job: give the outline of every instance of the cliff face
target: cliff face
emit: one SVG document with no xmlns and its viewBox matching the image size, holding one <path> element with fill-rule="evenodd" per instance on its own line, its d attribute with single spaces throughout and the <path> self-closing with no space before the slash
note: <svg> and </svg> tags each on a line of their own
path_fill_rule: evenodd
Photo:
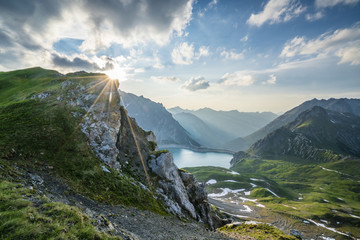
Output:
<svg viewBox="0 0 360 240">
<path fill-rule="evenodd" d="M 154 133 L 145 131 L 139 127 L 134 119 L 128 116 L 127 111 L 120 104 L 120 95 L 117 82 L 111 82 L 99 84 L 95 81 L 82 85 L 75 81 L 68 80 L 62 83 L 63 94 L 59 99 L 73 106 L 79 107 L 87 112 L 83 118 L 81 125 L 81 131 L 87 136 L 89 144 L 96 154 L 104 163 L 108 168 L 112 168 L 130 175 L 142 183 L 143 188 L 149 190 L 153 188 L 156 197 L 162 201 L 168 211 L 181 217 L 189 216 L 205 223 L 211 228 L 213 228 L 213 223 L 210 214 L 210 207 L 207 201 L 207 194 L 204 187 L 189 173 L 181 172 L 174 163 L 171 153 L 158 153 Z M 89 91 L 83 91 L 86 89 L 92 89 Z"/>
<path fill-rule="evenodd" d="M 0 98 L 0 179 L 23 184 L 27 188 L 34 189 L 36 193 L 40 193 L 50 197 L 52 201 L 59 201 L 66 204 L 79 206 L 87 213 L 97 212 L 99 216 L 97 209 L 103 203 L 106 210 L 115 205 L 149 211 L 163 214 L 165 210 L 181 217 L 189 217 L 206 223 L 212 229 L 212 221 L 209 215 L 210 209 L 204 188 L 190 175 L 186 173 L 182 174 L 175 165 L 171 153 L 157 151 L 156 136 L 151 132 L 142 130 L 120 105 L 120 95 L 118 91 L 118 83 L 109 79 L 106 75 L 81 72 L 64 75 L 40 68 L 35 68 L 3 73 L 0 74 L 0 96 L 13 96 L 6 98 Z M 114 221 L 124 222 L 119 216 Z"/>
</svg>

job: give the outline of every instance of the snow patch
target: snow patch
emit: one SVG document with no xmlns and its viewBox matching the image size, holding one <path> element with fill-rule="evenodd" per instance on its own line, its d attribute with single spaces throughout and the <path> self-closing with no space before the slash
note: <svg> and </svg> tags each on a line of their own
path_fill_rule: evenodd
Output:
<svg viewBox="0 0 360 240">
<path fill-rule="evenodd" d="M 206 184 L 211 185 L 211 184 L 215 184 L 218 182 L 214 179 L 211 179 L 207 181 Z"/>
<path fill-rule="evenodd" d="M 321 219 L 320 220 L 320 221 L 326 224 L 328 224 L 328 221 Z"/>
<path fill-rule="evenodd" d="M 225 180 L 225 182 L 229 182 L 236 183 L 238 182 L 234 180 Z"/>
<path fill-rule="evenodd" d="M 252 202 L 256 202 L 258 200 L 256 199 L 250 199 L 242 197 L 239 197 L 239 199 L 240 199 L 244 202 L 248 201 Z"/>
<path fill-rule="evenodd" d="M 245 221 L 245 224 L 251 225 L 250 224 L 256 225 L 260 223 L 261 222 L 253 221 Z"/>
<path fill-rule="evenodd" d="M 245 205 L 242 206 L 246 209 L 241 210 L 243 209 L 239 209 L 240 212 L 248 212 L 248 213 L 252 212 L 252 210 L 249 206 Z"/>
<path fill-rule="evenodd" d="M 208 194 L 208 196 L 213 198 L 216 197 L 223 197 L 227 195 L 227 194 L 234 193 L 238 193 L 243 191 L 246 189 L 240 189 L 234 190 L 227 188 L 221 188 L 219 189 L 223 192 L 218 193 L 214 193 Z"/>
<path fill-rule="evenodd" d="M 279 198 L 280 198 L 278 195 L 271 190 L 267 188 L 265 189 L 267 190 L 275 196 Z"/>
<path fill-rule="evenodd" d="M 329 203 L 331 202 L 325 199 L 323 199 L 324 202 Z"/>
<path fill-rule="evenodd" d="M 250 178 L 250 180 L 255 181 L 265 181 L 262 179 Z"/>
<path fill-rule="evenodd" d="M 248 196 L 251 194 L 251 191 L 248 191 L 244 192 L 245 195 Z"/>
<path fill-rule="evenodd" d="M 250 183 L 253 188 L 257 186 L 256 184 Z"/>
<path fill-rule="evenodd" d="M 341 235 L 350 237 L 349 235 L 339 231 L 334 228 L 327 227 L 323 224 L 322 223 L 318 223 L 310 219 L 306 219 L 310 222 L 311 222 L 317 226 L 324 228 L 336 233 L 341 234 Z M 325 237 L 324 239 L 326 239 Z"/>
<path fill-rule="evenodd" d="M 352 217 L 355 218 L 360 219 L 360 217 L 352 214 L 348 214 Z"/>
<path fill-rule="evenodd" d="M 234 171 L 230 171 L 232 172 L 227 172 L 234 175 L 240 175 L 240 174 Z"/>
<path fill-rule="evenodd" d="M 321 236 L 319 237 L 325 240 L 335 240 L 337 239 L 329 237 Z"/>
<path fill-rule="evenodd" d="M 257 207 L 265 208 L 265 206 L 261 204 L 256 204 Z"/>
</svg>

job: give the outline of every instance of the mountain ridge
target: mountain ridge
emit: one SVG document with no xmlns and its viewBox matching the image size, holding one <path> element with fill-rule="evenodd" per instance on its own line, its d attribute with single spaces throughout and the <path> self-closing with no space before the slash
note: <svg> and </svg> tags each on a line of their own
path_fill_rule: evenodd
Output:
<svg viewBox="0 0 360 240">
<path fill-rule="evenodd" d="M 272 132 L 262 139 L 253 144 L 247 152 L 258 156 L 267 158 L 271 157 L 276 158 L 280 156 L 291 156 L 298 157 L 309 160 L 320 161 L 328 161 L 337 160 L 347 155 L 356 157 L 360 157 L 360 117 L 347 113 L 346 114 L 324 109 L 324 108 L 316 106 L 301 113 L 295 120 L 284 126 Z"/>
<path fill-rule="evenodd" d="M 351 99 L 341 98 L 339 99 L 331 98 L 327 100 L 323 99 L 319 100 L 315 98 L 305 102 L 299 105 L 286 112 L 272 121 L 264 127 L 253 133 L 243 138 L 247 143 L 252 144 L 264 137 L 268 134 L 284 125 L 288 124 L 296 118 L 302 112 L 315 106 L 320 106 L 326 109 L 332 110 L 340 112 L 349 112 L 355 115 L 360 115 L 360 99 Z"/>
<path fill-rule="evenodd" d="M 159 145 L 167 145 L 176 144 L 174 145 L 193 147 L 195 148 L 200 147 L 200 144 L 191 138 L 188 133 L 173 117 L 165 108 L 161 103 L 156 103 L 147 98 L 133 94 L 120 91 L 123 104 L 127 110 L 130 116 L 136 119 L 137 123 L 144 129 L 148 131 L 153 131 L 156 136 Z"/>
</svg>

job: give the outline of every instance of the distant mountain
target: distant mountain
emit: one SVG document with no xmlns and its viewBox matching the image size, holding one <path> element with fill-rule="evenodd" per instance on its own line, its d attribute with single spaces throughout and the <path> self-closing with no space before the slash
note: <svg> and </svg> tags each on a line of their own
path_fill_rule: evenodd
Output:
<svg viewBox="0 0 360 240">
<path fill-rule="evenodd" d="M 181 113 L 189 113 L 195 116 L 199 119 L 203 121 L 206 125 L 214 131 L 224 136 L 216 142 L 222 141 L 218 147 L 223 148 L 229 149 L 226 144 L 228 142 L 236 138 L 247 135 L 255 131 L 264 126 L 271 121 L 276 118 L 276 114 L 269 112 L 240 112 L 236 110 L 228 111 L 217 111 L 209 108 L 205 108 L 197 110 L 184 110 L 179 107 L 175 107 L 167 110 L 174 115 Z M 201 131 L 194 129 L 196 124 L 190 124 L 190 119 L 187 119 L 187 126 L 192 125 L 191 129 L 183 125 L 183 126 L 188 132 Z"/>
<path fill-rule="evenodd" d="M 354 115 L 360 116 L 360 99 L 345 99 L 347 98 L 337 99 L 332 98 L 327 100 L 321 99 L 323 100 L 314 99 L 307 101 L 296 107 L 288 111 L 271 122 L 264 127 L 257 131 L 243 138 L 247 143 L 252 144 L 259 140 L 263 138 L 268 134 L 277 129 L 291 122 L 296 119 L 299 115 L 301 113 L 316 106 L 319 106 L 326 109 L 338 112 L 346 113 L 350 113 Z"/>
<path fill-rule="evenodd" d="M 183 112 L 177 113 L 172 115 L 180 124 L 180 125 L 184 127 L 191 136 L 193 138 L 202 145 L 213 148 L 217 148 L 225 142 L 232 138 L 227 133 L 215 127 L 211 127 L 195 115 L 191 113 Z"/>
<path fill-rule="evenodd" d="M 160 103 L 156 103 L 142 96 L 137 96 L 131 93 L 121 92 L 122 103 L 128 111 L 129 116 L 135 118 L 139 126 L 145 130 L 149 131 L 153 131 L 156 137 L 157 141 L 159 145 L 165 145 L 172 144 L 185 146 L 192 147 L 198 147 L 201 145 L 191 138 L 187 132 Z"/>
<path fill-rule="evenodd" d="M 243 138 L 242 137 L 238 137 L 238 138 L 232 140 L 224 143 L 221 146 L 221 148 L 236 152 L 239 151 L 244 151 L 248 149 L 251 145 L 251 143 L 250 143 Z"/>
<path fill-rule="evenodd" d="M 312 108 L 303 112 L 292 122 L 274 131 L 252 145 L 248 152 L 264 158 L 275 158 L 285 156 L 287 157 L 292 156 L 317 161 L 326 161 L 339 159 L 341 155 L 348 155 L 360 157 L 360 117 L 356 116 L 351 113 L 341 113 L 325 109 L 318 106 Z"/>
</svg>

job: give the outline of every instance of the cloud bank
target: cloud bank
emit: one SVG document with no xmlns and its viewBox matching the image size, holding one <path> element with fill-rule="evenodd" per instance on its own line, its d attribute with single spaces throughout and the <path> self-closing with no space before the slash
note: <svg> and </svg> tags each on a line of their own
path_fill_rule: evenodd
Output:
<svg viewBox="0 0 360 240">
<path fill-rule="evenodd" d="M 186 81 L 182 87 L 187 90 L 192 91 L 197 91 L 203 89 L 208 89 L 206 88 L 210 87 L 209 81 L 206 81 L 204 77 L 200 76 L 196 77 L 193 77 Z"/>
<path fill-rule="evenodd" d="M 251 14 L 251 15 L 247 21 L 248 25 L 253 25 L 259 27 L 268 22 L 271 24 L 283 22 L 287 22 L 293 18 L 297 17 L 307 9 L 301 5 L 301 3 L 297 0 L 270 0 L 264 7 L 264 9 L 260 12 L 255 14 Z"/>
</svg>

